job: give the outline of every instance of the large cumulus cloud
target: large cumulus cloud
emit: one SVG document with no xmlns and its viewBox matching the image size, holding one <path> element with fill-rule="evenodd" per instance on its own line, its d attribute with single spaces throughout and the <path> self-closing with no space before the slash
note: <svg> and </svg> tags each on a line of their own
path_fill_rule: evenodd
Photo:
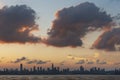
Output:
<svg viewBox="0 0 120 80">
<path fill-rule="evenodd" d="M 120 43 L 120 28 L 115 28 L 108 31 L 106 31 L 101 35 L 100 35 L 93 45 L 93 48 L 102 49 L 108 50 L 109 51 L 113 51 L 117 49 L 118 47 L 120 51 L 120 45 L 119 47 Z"/>
<path fill-rule="evenodd" d="M 15 42 L 20 43 L 24 43 L 28 42 L 33 43 L 39 42 L 40 38 L 37 37 L 32 34 L 32 31 L 37 30 L 38 30 L 38 27 L 36 23 L 35 24 L 36 15 L 35 11 L 29 7 L 25 5 L 15 5 L 17 6 L 12 6 L 8 7 L 6 6 L 1 9 L 0 10 L 0 42 L 11 43 Z"/>
<path fill-rule="evenodd" d="M 95 30 L 101 28 L 101 29 L 109 25 L 112 21 L 111 17 L 104 11 L 103 11 L 94 4 L 92 3 L 87 2 L 80 4 L 81 5 L 74 6 L 67 8 L 65 8 L 61 10 L 56 13 L 56 18 L 53 22 L 53 24 L 51 28 L 48 32 L 48 39 L 44 40 L 45 43 L 49 45 L 58 46 L 56 47 L 72 46 L 72 47 L 81 46 L 83 44 L 81 38 L 82 38 L 90 31 Z"/>
</svg>

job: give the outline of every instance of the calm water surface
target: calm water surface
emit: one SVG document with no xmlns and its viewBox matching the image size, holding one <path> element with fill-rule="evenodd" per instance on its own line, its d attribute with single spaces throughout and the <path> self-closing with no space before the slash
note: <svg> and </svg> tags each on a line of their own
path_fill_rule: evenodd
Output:
<svg viewBox="0 0 120 80">
<path fill-rule="evenodd" d="M 24 76 L 20 75 L 1 75 L 0 78 L 0 80 L 120 80 L 120 75 L 22 75 Z"/>
</svg>

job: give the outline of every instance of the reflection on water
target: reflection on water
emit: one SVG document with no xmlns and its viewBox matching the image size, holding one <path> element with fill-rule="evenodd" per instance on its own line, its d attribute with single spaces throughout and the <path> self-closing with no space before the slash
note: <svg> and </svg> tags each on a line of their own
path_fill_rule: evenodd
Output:
<svg viewBox="0 0 120 80">
<path fill-rule="evenodd" d="M 0 78 L 0 80 L 120 80 L 120 76 L 118 75 L 20 75 L 22 76 L 16 75 L 17 76 L 13 75 L 1 75 Z"/>
</svg>

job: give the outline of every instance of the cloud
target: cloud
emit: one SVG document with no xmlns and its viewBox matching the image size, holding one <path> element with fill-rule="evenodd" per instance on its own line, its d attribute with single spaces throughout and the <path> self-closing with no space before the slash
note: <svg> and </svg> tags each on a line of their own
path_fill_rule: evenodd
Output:
<svg viewBox="0 0 120 80">
<path fill-rule="evenodd" d="M 30 60 L 25 63 L 29 64 L 32 64 L 37 62 L 37 60 Z"/>
<path fill-rule="evenodd" d="M 47 61 L 40 60 L 30 60 L 25 63 L 30 64 L 45 64 L 52 61 L 49 60 Z"/>
<path fill-rule="evenodd" d="M 84 64 L 85 62 L 85 60 L 80 60 L 75 64 Z"/>
<path fill-rule="evenodd" d="M 109 0 L 107 1 L 114 2 L 120 2 L 120 0 Z"/>
<path fill-rule="evenodd" d="M 77 56 L 69 55 L 67 57 L 68 59 L 77 60 L 87 60 L 87 58 Z"/>
<path fill-rule="evenodd" d="M 37 64 L 45 64 L 52 61 L 49 61 L 51 60 L 45 61 L 40 60 L 35 63 Z"/>
<path fill-rule="evenodd" d="M 98 59 L 97 61 L 96 59 L 96 64 L 100 64 L 103 65 L 108 63 L 105 61 L 101 61 Z"/>
<path fill-rule="evenodd" d="M 65 64 L 65 61 L 63 61 L 58 64 L 63 65 Z"/>
<path fill-rule="evenodd" d="M 83 38 L 88 32 L 93 31 L 100 28 L 101 29 L 105 27 L 111 23 L 112 22 L 112 18 L 104 11 L 103 11 L 94 4 L 92 3 L 86 2 L 84 3 L 79 4 L 81 5 L 74 6 L 67 8 L 65 8 L 61 10 L 56 13 L 56 18 L 53 22 L 53 24 L 51 28 L 51 29 L 48 30 L 48 38 L 43 40 L 43 42 L 49 45 L 51 45 L 59 47 L 71 46 L 74 47 L 78 46 L 82 46 L 83 43 L 81 38 Z"/>
<path fill-rule="evenodd" d="M 107 62 L 101 62 L 98 64 L 107 64 Z"/>
<path fill-rule="evenodd" d="M 97 40 L 94 42 L 93 47 L 94 48 L 98 49 L 102 49 L 110 51 L 116 51 L 114 50 L 119 49 L 120 51 L 120 28 L 114 28 L 114 29 L 104 32 L 103 34 L 99 36 Z"/>
<path fill-rule="evenodd" d="M 95 62 L 94 61 L 84 60 L 80 60 L 75 64 L 95 64 Z M 96 60 L 96 64 L 98 64 L 103 65 L 108 63 L 106 61 L 102 61 L 98 59 Z"/>
<path fill-rule="evenodd" d="M 102 65 L 107 64 L 111 64 L 111 62 L 106 61 L 98 59 L 99 58 L 99 54 L 97 53 L 95 53 L 93 57 L 86 57 L 88 58 L 83 57 L 79 57 L 71 55 L 68 55 L 67 58 L 73 60 L 77 61 L 75 60 L 79 61 L 75 63 L 77 64 L 89 64 L 87 65 L 94 64 L 98 64 Z"/>
<path fill-rule="evenodd" d="M 38 30 L 38 26 L 35 21 L 36 19 L 36 14 L 34 10 L 29 7 L 25 5 L 15 5 L 17 6 L 12 6 L 8 7 L 6 6 L 1 9 L 0 10 L 0 42 L 5 43 L 28 43 L 26 42 L 32 43 L 36 43 L 40 41 L 40 38 L 33 35 L 32 32 L 36 30 Z"/>
<path fill-rule="evenodd" d="M 1 57 L 1 59 L 5 59 L 5 57 Z"/>
<path fill-rule="evenodd" d="M 87 64 L 94 64 L 94 62 L 92 61 L 88 61 Z"/>
<path fill-rule="evenodd" d="M 34 59 L 30 59 L 26 57 L 20 57 L 22 58 L 17 58 L 16 60 L 9 62 L 12 63 L 19 63 L 23 62 L 27 64 L 45 64 L 52 61 L 48 60 L 44 61 L 42 60 Z"/>
<path fill-rule="evenodd" d="M 116 62 L 118 63 L 114 63 L 114 65 L 120 65 L 120 62 Z"/>
<path fill-rule="evenodd" d="M 94 56 L 94 58 L 97 58 L 101 55 L 99 53 L 95 53 Z"/>
<path fill-rule="evenodd" d="M 75 57 L 71 55 L 68 55 L 67 58 L 69 59 L 73 59 L 73 61 Z"/>
<path fill-rule="evenodd" d="M 4 7 L 5 4 L 1 1 L 0 2 L 0 10 L 3 6 Z"/>
<path fill-rule="evenodd" d="M 11 63 L 19 63 L 23 61 L 26 61 L 28 59 L 25 57 L 20 57 L 22 58 L 18 58 L 14 61 L 11 61 Z"/>
</svg>

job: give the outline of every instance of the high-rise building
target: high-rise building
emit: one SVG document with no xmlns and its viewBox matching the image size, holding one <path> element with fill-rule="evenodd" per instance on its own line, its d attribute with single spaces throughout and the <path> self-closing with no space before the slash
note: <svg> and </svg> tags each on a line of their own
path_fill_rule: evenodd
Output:
<svg viewBox="0 0 120 80">
<path fill-rule="evenodd" d="M 33 69 L 34 73 L 36 70 L 36 66 L 34 66 Z"/>
<path fill-rule="evenodd" d="M 20 72 L 24 71 L 23 70 L 23 64 L 20 64 Z"/>
<path fill-rule="evenodd" d="M 52 66 L 51 67 L 53 71 L 54 69 L 54 64 L 52 62 Z"/>
<path fill-rule="evenodd" d="M 82 66 L 80 66 L 80 71 L 83 72 L 84 72 L 84 67 Z"/>
</svg>

